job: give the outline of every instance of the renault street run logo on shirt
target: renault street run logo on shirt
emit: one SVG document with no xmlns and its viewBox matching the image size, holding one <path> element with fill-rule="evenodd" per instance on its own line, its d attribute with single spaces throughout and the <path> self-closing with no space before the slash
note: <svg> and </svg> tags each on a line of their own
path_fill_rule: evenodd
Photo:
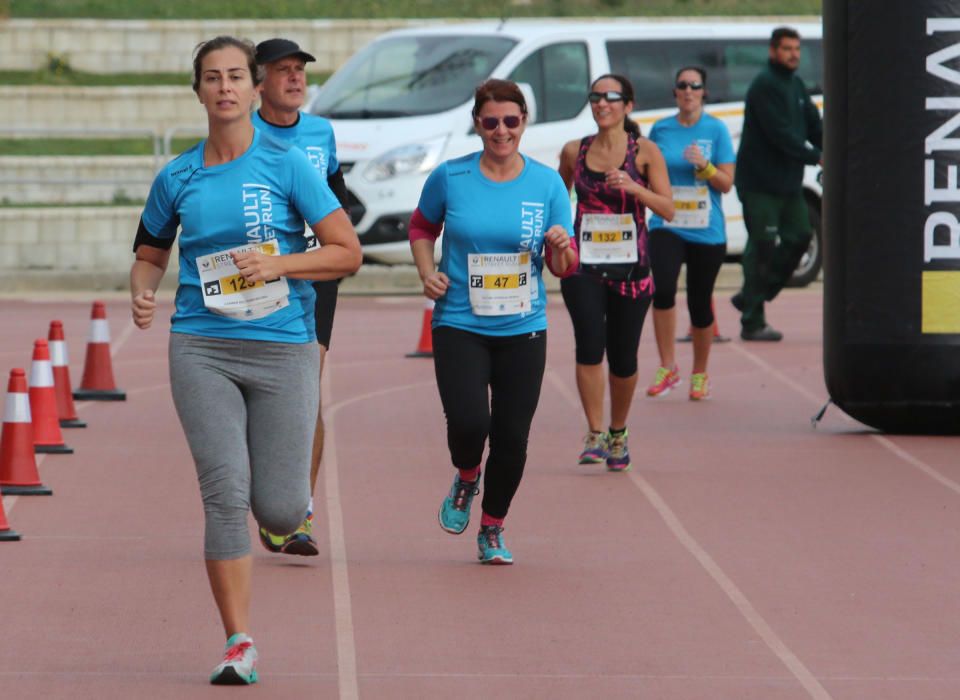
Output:
<svg viewBox="0 0 960 700">
<path fill-rule="evenodd" d="M 520 247 L 523 250 L 531 250 L 535 249 L 540 236 L 543 232 L 544 222 L 544 204 L 537 202 L 521 202 L 521 230 L 522 228 Z"/>
<path fill-rule="evenodd" d="M 327 177 L 328 163 L 326 154 L 321 147 L 311 146 L 307 146 L 305 150 L 310 162 L 320 173 L 322 177 Z"/>
<path fill-rule="evenodd" d="M 276 238 L 276 231 L 273 227 L 273 205 L 271 193 L 267 185 L 254 183 L 243 183 L 242 195 L 244 224 L 247 241 L 251 243 L 257 243 Z"/>
</svg>

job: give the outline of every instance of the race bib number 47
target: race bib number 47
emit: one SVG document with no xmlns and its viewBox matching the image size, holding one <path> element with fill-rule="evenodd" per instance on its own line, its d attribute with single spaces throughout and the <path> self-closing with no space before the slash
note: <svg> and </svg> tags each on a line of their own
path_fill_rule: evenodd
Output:
<svg viewBox="0 0 960 700">
<path fill-rule="evenodd" d="M 230 254 L 253 251 L 275 256 L 280 255 L 278 241 L 272 240 L 257 244 L 245 245 L 196 258 L 205 307 L 215 313 L 242 320 L 252 320 L 264 317 L 288 305 L 289 286 L 286 279 L 282 277 L 267 281 L 249 282 L 244 279 L 234 263 Z"/>
<path fill-rule="evenodd" d="M 531 309 L 531 270 L 530 253 L 510 253 L 508 254 L 470 254 L 468 258 L 469 296 L 472 309 L 478 315 L 506 315 L 527 312 Z"/>
</svg>

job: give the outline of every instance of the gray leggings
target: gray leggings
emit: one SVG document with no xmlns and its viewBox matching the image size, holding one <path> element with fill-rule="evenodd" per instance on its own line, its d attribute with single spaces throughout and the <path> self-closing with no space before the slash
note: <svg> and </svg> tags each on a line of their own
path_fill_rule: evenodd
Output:
<svg viewBox="0 0 960 700">
<path fill-rule="evenodd" d="M 310 496 L 309 472 L 313 432 L 319 408 L 319 353 L 317 343 L 293 344 L 246 340 L 216 339 L 171 332 L 169 347 L 169 371 L 174 402 L 196 465 L 205 516 L 204 554 L 208 560 L 236 559 L 250 553 L 247 513 L 251 510 L 259 524 L 277 535 L 293 532 L 306 515 Z"/>
</svg>

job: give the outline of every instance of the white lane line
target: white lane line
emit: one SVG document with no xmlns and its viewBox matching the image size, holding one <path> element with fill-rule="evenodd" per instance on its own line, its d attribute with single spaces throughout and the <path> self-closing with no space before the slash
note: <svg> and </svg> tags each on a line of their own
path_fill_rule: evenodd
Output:
<svg viewBox="0 0 960 700">
<path fill-rule="evenodd" d="M 905 462 L 930 478 L 956 493 L 960 496 L 960 483 L 950 478 L 935 468 L 910 454 L 887 437 L 874 433 L 866 435 Z M 811 401 L 814 406 L 818 408 L 826 402 L 823 396 L 817 396 L 800 385 L 753 353 L 734 343 L 731 348 L 745 357 L 756 365 Z M 863 425 L 837 407 L 841 418 L 851 425 Z"/>
<path fill-rule="evenodd" d="M 359 689 L 356 656 L 356 650 L 345 536 L 345 530 L 340 489 L 334 419 L 341 409 L 355 403 L 395 392 L 426 386 L 433 386 L 435 382 L 431 381 L 392 387 L 353 397 L 332 405 L 324 411 L 325 439 L 323 458 L 324 479 L 333 589 L 338 670 L 339 696 L 342 700 L 359 700 Z M 332 392 L 330 378 L 333 372 L 331 357 L 327 355 L 325 361 L 326 368 L 322 376 L 321 398 L 324 406 L 328 405 Z"/>
<path fill-rule="evenodd" d="M 677 540 L 692 555 L 735 606 L 742 616 L 771 650 L 815 700 L 830 700 L 831 696 L 794 653 L 770 626 L 733 581 L 684 527 L 680 520 L 650 483 L 636 472 L 629 472 L 629 478 L 637 486 Z M 579 401 L 573 393 L 562 381 L 555 371 L 547 369 L 548 378 L 570 405 L 576 408 L 580 407 Z"/>
</svg>

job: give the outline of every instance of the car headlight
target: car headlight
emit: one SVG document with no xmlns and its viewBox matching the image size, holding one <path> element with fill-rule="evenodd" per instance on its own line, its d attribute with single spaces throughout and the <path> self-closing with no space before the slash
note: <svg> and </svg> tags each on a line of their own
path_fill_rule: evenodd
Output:
<svg viewBox="0 0 960 700">
<path fill-rule="evenodd" d="M 414 173 L 429 172 L 438 164 L 448 136 L 443 136 L 420 143 L 409 144 L 392 149 L 372 161 L 366 168 L 364 172 L 365 178 L 373 182 L 379 182 L 400 175 Z"/>
</svg>

